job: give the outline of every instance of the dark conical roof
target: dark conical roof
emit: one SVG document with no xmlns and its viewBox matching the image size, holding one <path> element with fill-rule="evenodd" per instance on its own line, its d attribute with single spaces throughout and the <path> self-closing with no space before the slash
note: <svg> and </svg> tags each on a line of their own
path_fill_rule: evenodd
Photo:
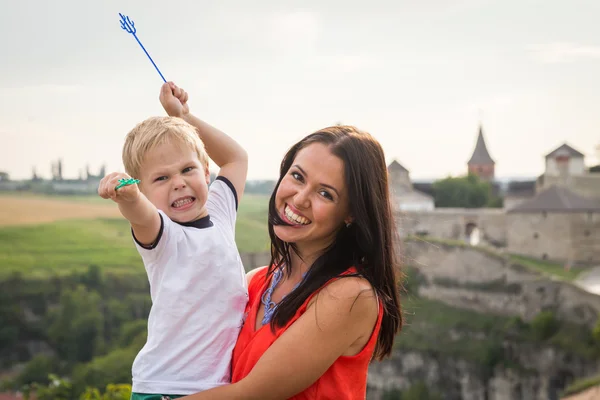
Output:
<svg viewBox="0 0 600 400">
<path fill-rule="evenodd" d="M 472 156 L 468 162 L 468 165 L 478 165 L 495 164 L 494 160 L 491 157 L 487 149 L 483 135 L 482 126 L 479 127 L 479 132 L 475 148 Z"/>
</svg>

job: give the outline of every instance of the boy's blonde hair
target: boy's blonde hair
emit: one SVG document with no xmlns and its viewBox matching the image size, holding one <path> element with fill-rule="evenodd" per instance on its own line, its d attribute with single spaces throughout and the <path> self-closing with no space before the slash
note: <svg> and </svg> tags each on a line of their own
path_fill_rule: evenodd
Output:
<svg viewBox="0 0 600 400">
<path fill-rule="evenodd" d="M 140 178 L 141 166 L 146 154 L 158 145 L 169 142 L 184 145 L 196 152 L 201 163 L 207 168 L 209 160 L 203 144 L 198 135 L 194 127 L 180 118 L 172 117 L 151 117 L 136 125 L 127 135 L 123 147 L 122 158 L 126 173 L 135 178 Z"/>
</svg>

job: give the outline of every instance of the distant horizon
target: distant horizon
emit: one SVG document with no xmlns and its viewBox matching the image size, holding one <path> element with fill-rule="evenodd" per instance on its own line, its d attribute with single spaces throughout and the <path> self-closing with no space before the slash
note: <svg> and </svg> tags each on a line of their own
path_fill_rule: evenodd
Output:
<svg viewBox="0 0 600 400">
<path fill-rule="evenodd" d="M 466 176 L 468 174 L 467 163 L 464 164 L 464 171 L 452 174 L 450 173 L 438 176 L 433 176 L 419 175 L 412 172 L 410 168 L 397 158 L 392 158 L 385 162 L 388 166 L 395 160 L 409 170 L 410 177 L 412 182 L 429 182 L 450 177 Z M 517 174 L 496 175 L 494 179 L 500 181 L 511 181 L 534 180 L 544 173 L 544 164 L 545 156 L 555 149 L 551 149 L 540 157 L 541 161 L 540 172 L 536 174 L 531 174 L 525 173 L 521 174 Z M 275 180 L 279 177 L 276 175 L 269 177 L 251 176 L 249 173 L 247 181 L 262 181 Z M 0 169 L 0 172 L 7 172 L 12 180 L 27 180 L 32 178 L 33 169 L 31 170 L 30 175 L 14 177 L 9 170 L 4 170 Z M 589 168 L 600 164 L 600 153 L 597 153 L 596 162 L 589 163 L 589 157 L 583 159 L 587 161 L 584 167 Z M 40 173 L 41 170 L 36 165 L 36 174 L 42 179 L 47 180 L 51 180 L 50 174 L 44 172 Z M 98 174 L 104 163 L 97 166 L 89 165 L 90 171 L 93 175 Z M 79 174 L 69 174 L 67 175 L 63 174 L 63 179 L 79 179 Z M 211 161 L 210 172 L 216 174 L 219 168 Z M 570 144 L 567 140 L 554 148 L 557 148 L 563 144 Z M 68 165 L 62 157 L 63 164 L 63 169 Z M 86 164 L 78 170 L 85 172 Z M 57 162 L 61 157 L 56 157 L 51 162 Z M 48 165 L 46 169 L 50 170 L 52 166 Z M 600 144 L 596 149 L 600 151 Z M 495 166 L 497 167 L 499 163 L 496 161 Z M 492 153 L 488 145 L 488 150 Z M 122 167 L 119 171 L 124 171 Z M 585 152 L 582 152 L 585 158 Z"/>
<path fill-rule="evenodd" d="M 468 175 L 465 167 L 465 172 L 462 174 L 447 175 L 434 177 L 420 176 L 413 177 L 411 172 L 410 175 L 411 183 L 422 183 L 431 182 L 449 177 L 459 177 Z M 517 175 L 495 176 L 494 180 L 499 181 L 519 181 L 536 180 L 539 176 L 543 174 L 543 171 L 536 175 Z M 21 177 L 14 177 L 9 170 L 0 170 L 0 172 L 7 172 L 11 181 L 24 181 L 31 180 L 32 175 Z M 248 176 L 247 181 L 276 181 L 279 176 L 265 177 L 252 177 Z M 50 174 L 44 174 L 36 170 L 38 178 L 49 181 L 52 180 Z M 74 180 L 79 179 L 79 175 L 63 175 L 63 180 Z M 94 176 L 98 173 L 101 167 L 96 168 L 90 167 L 90 171 Z M 210 174 L 216 174 L 218 170 L 217 168 L 210 168 Z"/>
</svg>

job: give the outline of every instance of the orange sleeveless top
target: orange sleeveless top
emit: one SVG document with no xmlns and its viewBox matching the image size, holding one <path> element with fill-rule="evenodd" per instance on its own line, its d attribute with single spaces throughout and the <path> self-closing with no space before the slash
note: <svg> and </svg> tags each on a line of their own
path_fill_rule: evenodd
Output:
<svg viewBox="0 0 600 400">
<path fill-rule="evenodd" d="M 377 322 L 369 340 L 363 349 L 357 354 L 353 356 L 340 356 L 319 379 L 303 391 L 290 398 L 294 400 L 302 400 L 315 399 L 324 400 L 333 399 L 364 400 L 366 396 L 367 377 L 368 369 L 376 344 L 380 329 L 383 313 L 383 308 L 380 301 Z M 305 311 L 314 293 L 305 301 L 285 327 L 277 328 L 273 334 L 269 323 L 255 331 L 257 315 L 261 302 L 261 298 L 270 283 L 266 276 L 268 268 L 264 268 L 254 275 L 249 285 L 249 299 L 246 309 L 246 320 L 241 330 L 233 352 L 232 365 L 232 383 L 237 382 L 247 376 L 263 354 L 277 338 L 285 332 Z M 354 268 L 347 270 L 344 274 L 354 272 Z"/>
</svg>

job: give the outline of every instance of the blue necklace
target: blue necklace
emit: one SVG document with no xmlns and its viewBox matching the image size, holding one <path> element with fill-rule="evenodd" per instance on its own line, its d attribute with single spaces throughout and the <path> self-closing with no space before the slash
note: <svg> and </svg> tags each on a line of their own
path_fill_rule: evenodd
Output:
<svg viewBox="0 0 600 400">
<path fill-rule="evenodd" d="M 281 280 L 283 275 L 282 268 L 278 268 L 273 274 L 270 286 L 263 294 L 261 298 L 261 302 L 264 306 L 264 315 L 262 321 L 262 326 L 270 322 L 275 311 L 277 309 L 278 303 L 274 303 L 271 299 L 273 291 Z M 300 281 L 293 287 L 290 293 L 294 291 L 298 287 L 302 281 Z M 306 273 L 303 273 L 302 280 L 306 275 Z M 285 294 L 281 299 L 285 298 Z"/>
</svg>

